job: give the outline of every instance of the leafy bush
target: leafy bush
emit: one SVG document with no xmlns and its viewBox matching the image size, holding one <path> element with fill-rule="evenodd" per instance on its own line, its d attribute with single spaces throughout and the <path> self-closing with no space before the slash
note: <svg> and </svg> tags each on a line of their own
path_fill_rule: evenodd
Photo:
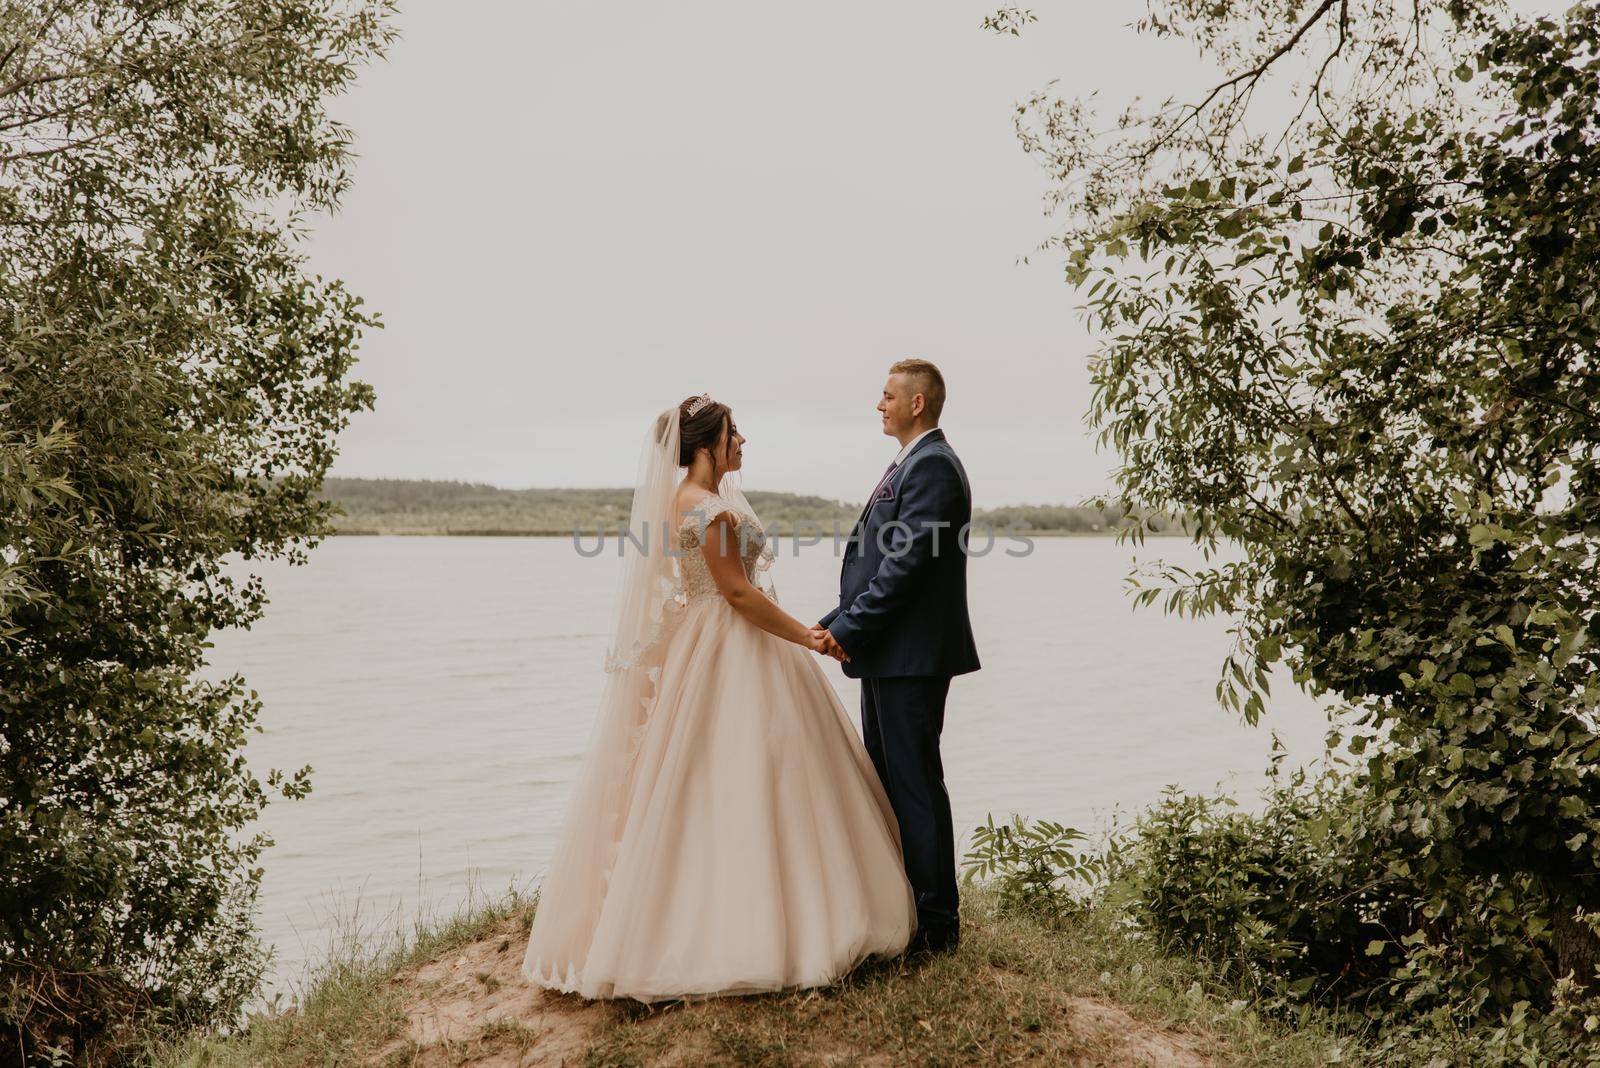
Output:
<svg viewBox="0 0 1600 1068">
<path fill-rule="evenodd" d="M 1336 834 L 1333 810 L 1349 801 L 1320 782 L 1309 789 L 1286 788 L 1274 791 L 1263 814 L 1243 812 L 1232 798 L 1193 796 L 1172 791 L 1139 819 L 1126 873 L 1136 885 L 1135 906 L 1139 918 L 1165 941 L 1223 963 L 1256 992 L 1298 997 L 1339 986 L 1356 995 L 1377 983 L 1393 961 L 1365 950 L 1387 938 L 1404 907 L 1394 902 L 1392 882 L 1370 856 L 1345 847 Z"/>
<path fill-rule="evenodd" d="M 1114 852 L 1085 852 L 1077 846 L 1089 837 L 1077 830 L 1049 820 L 1029 821 L 1014 813 L 1010 822 L 996 825 L 991 814 L 974 832 L 971 847 L 963 862 L 963 881 L 969 885 L 981 880 L 989 883 L 996 895 L 996 907 L 1002 912 L 1024 912 L 1046 920 L 1069 914 L 1082 906 L 1084 891 L 1094 885 L 1112 865 Z"/>
<path fill-rule="evenodd" d="M 1097 336 L 1090 421 L 1119 456 L 1117 496 L 1143 509 L 1182 513 L 1201 551 L 1234 557 L 1196 569 L 1161 568 L 1169 589 L 1138 592 L 1185 614 L 1227 613 L 1236 637 L 1218 690 L 1223 703 L 1253 724 L 1265 713 L 1271 666 L 1283 661 L 1299 684 L 1349 710 L 1352 798 L 1329 814 L 1331 839 L 1320 841 L 1293 801 L 1277 799 L 1269 822 L 1237 824 L 1195 812 L 1196 869 L 1217 882 L 1179 889 L 1179 902 L 1216 903 L 1265 924 L 1268 948 L 1280 937 L 1318 983 L 1454 1013 L 1552 1005 L 1560 976 L 1600 989 L 1600 939 L 1584 917 L 1600 905 L 1600 507 L 1600 267 L 1600 4 L 1585 1 L 1537 18 L 1481 0 L 1353 0 L 1310 5 L 1156 0 L 1140 28 L 1193 41 L 1220 68 L 1188 107 L 1131 105 L 1115 120 L 1045 92 L 1021 110 L 1025 146 L 1045 159 L 1068 223 L 1058 242 Z M 1341 864 L 1382 893 L 1384 934 L 1343 914 Z M 1273 99 L 1273 129 L 1249 113 L 1260 100 Z M 1237 924 L 1222 916 L 1217 937 L 1235 938 Z"/>
<path fill-rule="evenodd" d="M 241 679 L 200 679 L 212 629 L 251 625 L 263 608 L 261 584 L 229 577 L 225 557 L 286 556 L 297 563 L 326 527 L 330 509 L 316 494 L 348 415 L 371 404 L 371 389 L 349 377 L 359 336 L 375 322 L 339 284 L 309 275 L 295 243 L 307 211 L 333 208 L 346 182 L 349 136 L 323 108 L 389 40 L 384 0 L 178 0 L 168 3 L 7 4 L 1 7 L 0 155 L 0 571 L 0 1064 L 99 1063 L 114 1058 L 129 1029 L 151 1022 L 198 1024 L 230 1019 L 258 985 L 264 960 L 253 923 L 265 836 L 248 830 L 270 795 L 302 796 L 309 769 L 257 778 L 241 755 L 260 705 Z"/>
<path fill-rule="evenodd" d="M 1134 916 L 1167 946 L 1197 953 L 1223 966 L 1223 973 L 1272 1005 L 1284 1007 L 1313 998 L 1344 1004 L 1399 1023 L 1429 1020 L 1436 1027 L 1463 1028 L 1488 1017 L 1554 1006 L 1548 900 L 1533 883 L 1492 875 L 1464 879 L 1443 909 L 1416 876 L 1413 860 L 1416 841 L 1390 834 L 1391 822 L 1374 816 L 1370 800 L 1357 780 L 1330 772 L 1312 779 L 1300 774 L 1270 792 L 1260 814 L 1245 812 L 1230 797 L 1209 798 L 1170 792 L 1141 818 L 1118 876 L 1130 885 Z"/>
<path fill-rule="evenodd" d="M 1298 1024 L 1312 1014 L 1341 1031 L 1362 1032 L 1357 1058 L 1376 1064 L 1600 1064 L 1600 1001 L 1569 980 L 1552 981 L 1548 917 L 1529 911 L 1548 901 L 1536 888 L 1489 879 L 1467 883 L 1447 911 L 1434 915 L 1406 857 L 1414 842 L 1373 838 L 1365 792 L 1353 777 L 1329 770 L 1313 777 L 1297 772 L 1270 791 L 1260 812 L 1245 811 L 1233 798 L 1200 796 L 1170 790 L 1126 833 L 1112 833 L 1100 849 L 1085 848 L 1086 834 L 1050 821 L 985 821 L 964 861 L 964 882 L 985 881 L 1000 912 L 1019 912 L 1055 925 L 1091 915 L 1147 949 L 1197 962 L 1217 997 L 1245 997 L 1254 1010 Z"/>
</svg>

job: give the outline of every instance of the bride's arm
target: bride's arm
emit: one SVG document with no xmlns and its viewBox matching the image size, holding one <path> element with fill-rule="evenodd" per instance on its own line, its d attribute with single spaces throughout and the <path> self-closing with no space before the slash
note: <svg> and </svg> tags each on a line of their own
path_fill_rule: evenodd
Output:
<svg viewBox="0 0 1600 1068">
<path fill-rule="evenodd" d="M 724 599 L 745 618 L 762 629 L 781 638 L 807 647 L 819 652 L 823 651 L 821 642 L 812 638 L 809 629 L 754 586 L 746 575 L 739 550 L 739 539 L 736 527 L 729 513 L 723 512 L 715 517 L 706 527 L 701 549 L 711 575 Z"/>
</svg>

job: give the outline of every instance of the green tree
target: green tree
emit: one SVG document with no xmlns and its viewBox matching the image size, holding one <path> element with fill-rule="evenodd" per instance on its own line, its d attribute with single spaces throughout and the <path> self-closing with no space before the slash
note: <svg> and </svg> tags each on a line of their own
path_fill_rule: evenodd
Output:
<svg viewBox="0 0 1600 1068">
<path fill-rule="evenodd" d="M 332 209 L 346 185 L 350 137 L 324 108 L 391 39 L 387 0 L 173 0 L 153 2 L 65 2 L 0 5 L 0 1061 L 33 1063 L 54 1049 L 85 1063 L 110 1055 L 121 1032 L 142 1021 L 201 1023 L 231 1017 L 258 986 L 264 959 L 252 929 L 264 836 L 248 827 L 272 794 L 303 795 L 309 769 L 257 779 L 241 755 L 259 708 L 242 679 L 197 679 L 212 628 L 250 625 L 264 605 L 259 582 L 232 580 L 222 566 L 227 555 L 300 559 L 326 528 L 330 509 L 317 492 L 349 414 L 372 403 L 370 387 L 348 378 L 360 334 L 376 322 L 340 284 L 309 275 L 296 243 L 310 214 Z"/>
<path fill-rule="evenodd" d="M 1393 990 L 1423 1004 L 1437 996 L 1465 1013 L 1550 996 L 1559 973 L 1592 985 L 1600 955 L 1583 910 L 1600 908 L 1600 784 L 1596 780 L 1600 548 L 1600 129 L 1600 8 L 1588 0 L 1553 18 L 1523 19 L 1476 0 L 1264 0 L 1156 0 L 1140 30 L 1192 40 L 1221 70 L 1209 92 L 1104 121 L 1088 103 L 1041 94 L 1019 110 L 1019 133 L 1053 175 L 1052 202 L 1065 226 L 1054 238 L 1098 335 L 1091 420 L 1121 456 L 1117 490 L 1137 513 L 1183 512 L 1205 548 L 1238 542 L 1243 559 L 1188 572 L 1173 568 L 1139 596 L 1187 613 L 1238 612 L 1236 647 L 1225 663 L 1219 696 L 1252 723 L 1263 713 L 1268 667 L 1283 658 L 1303 686 L 1338 699 L 1345 717 L 1330 742 L 1345 747 L 1362 802 L 1341 807 L 1339 838 L 1378 852 L 1382 877 L 1416 887 L 1407 924 L 1365 950 L 1390 962 Z M 1471 913 L 1482 944 L 1457 939 Z"/>
</svg>

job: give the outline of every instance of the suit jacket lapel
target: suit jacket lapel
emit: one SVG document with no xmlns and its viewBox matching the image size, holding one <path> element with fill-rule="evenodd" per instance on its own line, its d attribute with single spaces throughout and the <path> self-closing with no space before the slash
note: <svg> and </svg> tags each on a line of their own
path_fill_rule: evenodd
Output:
<svg viewBox="0 0 1600 1068">
<path fill-rule="evenodd" d="M 884 484 L 885 488 L 896 486 L 911 458 L 929 444 L 937 440 L 944 441 L 944 434 L 941 428 L 935 428 L 916 442 L 899 465 Z M 866 519 L 878 497 L 880 491 L 876 486 L 874 491 L 865 504 L 852 529 L 851 538 L 864 527 Z"/>
</svg>

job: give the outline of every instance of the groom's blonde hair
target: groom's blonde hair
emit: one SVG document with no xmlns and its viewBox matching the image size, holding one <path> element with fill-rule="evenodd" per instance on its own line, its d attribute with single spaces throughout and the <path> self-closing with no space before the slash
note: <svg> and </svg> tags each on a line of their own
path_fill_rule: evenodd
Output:
<svg viewBox="0 0 1600 1068">
<path fill-rule="evenodd" d="M 912 380 L 914 391 L 924 394 L 926 415 L 930 422 L 938 423 L 945 402 L 946 392 L 943 375 L 932 362 L 923 359 L 912 358 L 896 361 L 889 369 L 889 374 L 903 374 Z"/>
</svg>

